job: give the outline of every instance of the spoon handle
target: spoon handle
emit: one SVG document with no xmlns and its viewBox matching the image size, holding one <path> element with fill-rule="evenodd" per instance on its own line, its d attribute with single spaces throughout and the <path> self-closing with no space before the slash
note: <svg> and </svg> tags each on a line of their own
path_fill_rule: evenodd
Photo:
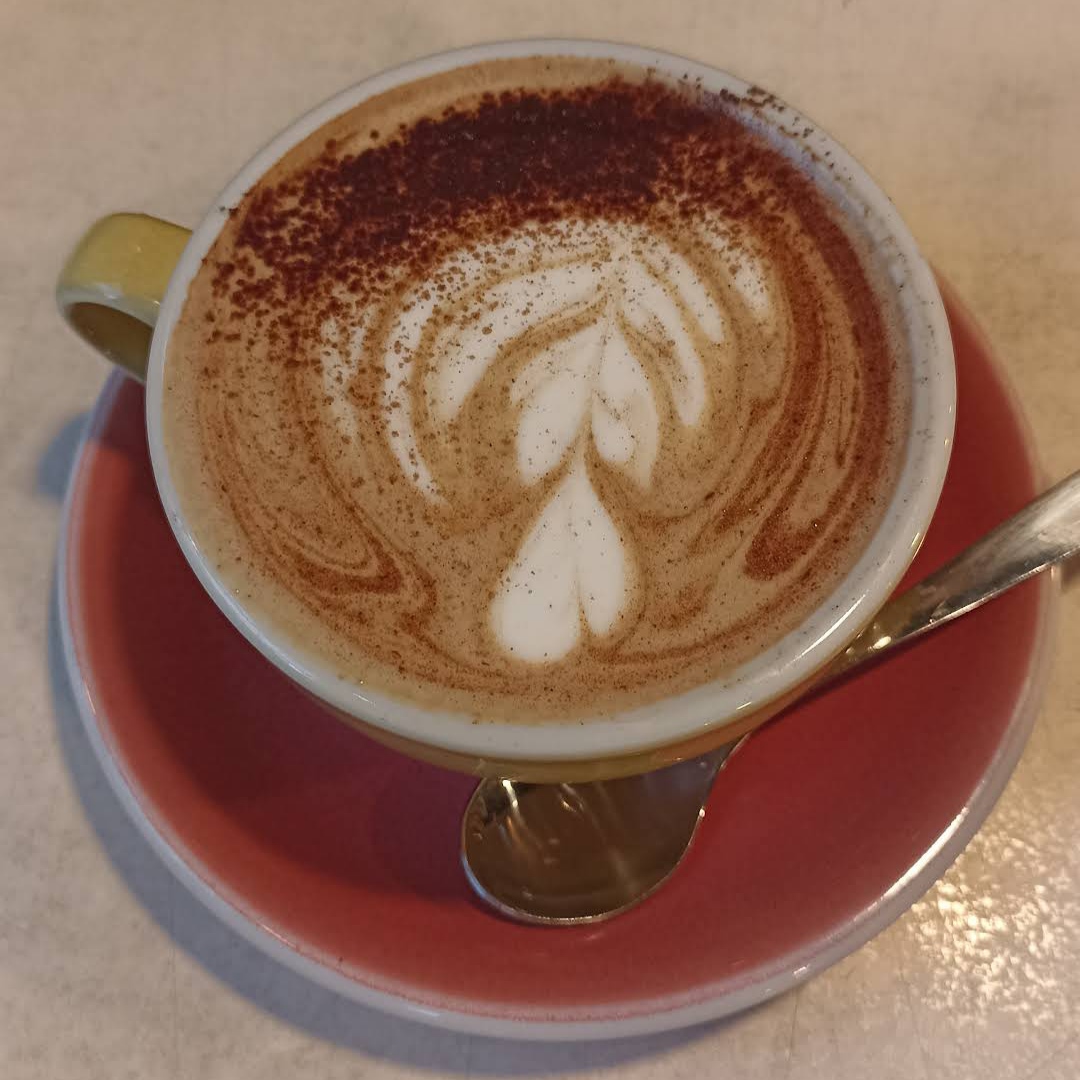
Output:
<svg viewBox="0 0 1080 1080">
<path fill-rule="evenodd" d="M 886 603 L 873 621 L 827 669 L 821 681 L 829 681 L 882 652 L 966 613 L 1048 567 L 1080 551 L 1080 471 L 1063 480 L 973 544 L 920 583 Z"/>
</svg>

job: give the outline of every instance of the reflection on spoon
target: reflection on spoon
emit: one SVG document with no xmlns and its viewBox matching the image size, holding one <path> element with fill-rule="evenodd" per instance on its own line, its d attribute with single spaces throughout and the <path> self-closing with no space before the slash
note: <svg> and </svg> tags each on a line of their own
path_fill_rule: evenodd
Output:
<svg viewBox="0 0 1080 1080">
<path fill-rule="evenodd" d="M 573 784 L 533 784 L 504 780 L 482 780 L 467 805 L 462 825 L 461 856 L 467 878 L 479 897 L 504 915 L 524 922 L 563 925 L 601 921 L 636 905 L 665 882 L 680 863 L 693 839 L 716 775 L 743 740 L 655 772 L 608 781 Z M 968 612 L 1001 593 L 1080 550 L 1080 473 L 1075 473 L 1045 493 L 930 576 L 884 606 L 873 621 L 813 683 L 815 689 L 923 633 Z"/>
</svg>

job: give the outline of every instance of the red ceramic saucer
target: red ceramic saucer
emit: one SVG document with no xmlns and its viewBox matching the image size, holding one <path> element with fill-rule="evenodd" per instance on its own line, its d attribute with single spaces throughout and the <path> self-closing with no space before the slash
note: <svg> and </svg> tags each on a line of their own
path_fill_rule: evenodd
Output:
<svg viewBox="0 0 1080 1080">
<path fill-rule="evenodd" d="M 673 880 L 640 908 L 595 928 L 554 929 L 517 926 L 490 913 L 472 898 L 458 864 L 458 821 L 473 782 L 394 754 L 324 714 L 237 634 L 198 585 L 173 539 L 155 491 L 146 448 L 141 388 L 114 375 L 101 396 L 71 482 L 60 568 L 60 601 L 67 662 L 89 735 L 124 805 L 171 868 L 224 920 L 283 963 L 350 997 L 406 1016 L 476 1033 L 539 1038 L 605 1037 L 672 1028 L 733 1012 L 790 987 L 851 952 L 902 913 L 945 870 L 987 815 L 1021 754 L 1040 697 L 1056 588 L 1045 574 L 756 733 L 717 783 L 696 845 Z M 908 580 L 920 578 L 1034 496 L 1039 482 L 1022 420 L 970 318 L 950 302 L 960 393 L 955 449 L 941 505 Z"/>
</svg>

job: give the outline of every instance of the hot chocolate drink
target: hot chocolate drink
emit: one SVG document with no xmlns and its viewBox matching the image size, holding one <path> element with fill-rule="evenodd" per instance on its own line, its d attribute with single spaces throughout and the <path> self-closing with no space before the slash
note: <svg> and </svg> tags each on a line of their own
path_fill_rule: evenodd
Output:
<svg viewBox="0 0 1080 1080">
<path fill-rule="evenodd" d="M 614 61 L 543 57 L 483 62 L 393 89 L 360 104 L 293 148 L 237 205 L 195 278 L 168 347 L 163 428 L 174 482 L 195 540 L 243 602 L 302 649 L 355 683 L 479 718 L 578 719 L 661 698 L 725 675 L 796 627 L 831 593 L 865 548 L 892 493 L 909 424 L 903 348 L 861 238 L 808 173 L 793 136 L 786 148 L 758 122 L 761 96 L 734 97 Z"/>
</svg>

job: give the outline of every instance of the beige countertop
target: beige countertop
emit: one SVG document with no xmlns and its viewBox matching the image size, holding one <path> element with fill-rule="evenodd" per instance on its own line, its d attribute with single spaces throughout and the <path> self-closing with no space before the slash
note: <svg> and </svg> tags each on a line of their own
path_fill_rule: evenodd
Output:
<svg viewBox="0 0 1080 1080">
<path fill-rule="evenodd" d="M 508 1075 L 846 1077 L 1073 1079 L 1080 1074 L 1080 673 L 1080 597 L 1067 587 L 1049 692 L 1024 759 L 992 817 L 946 877 L 890 930 L 819 978 L 745 1016 L 678 1035 L 582 1047 L 529 1046 L 447 1035 L 377 1015 L 314 987 L 257 953 L 186 894 L 129 823 L 91 755 L 57 665 L 52 593 L 60 504 L 80 424 L 107 371 L 62 325 L 51 298 L 54 278 L 68 249 L 91 219 L 114 209 L 141 209 L 191 225 L 236 168 L 287 121 L 337 90 L 398 61 L 477 40 L 547 34 L 625 39 L 693 56 L 770 88 L 818 120 L 853 151 L 892 196 L 931 260 L 952 281 L 989 334 L 1017 387 L 1052 479 L 1080 467 L 1080 20 L 1073 0 L 912 0 L 908 3 L 825 0 L 783 4 L 751 0 L 546 0 L 524 4 L 406 0 L 221 0 L 202 3 L 44 0 L 1 6 L 0 31 L 0 674 L 5 691 L 0 741 L 0 1076 L 7 1080 L 103 1077 L 194 1078 Z"/>
</svg>

